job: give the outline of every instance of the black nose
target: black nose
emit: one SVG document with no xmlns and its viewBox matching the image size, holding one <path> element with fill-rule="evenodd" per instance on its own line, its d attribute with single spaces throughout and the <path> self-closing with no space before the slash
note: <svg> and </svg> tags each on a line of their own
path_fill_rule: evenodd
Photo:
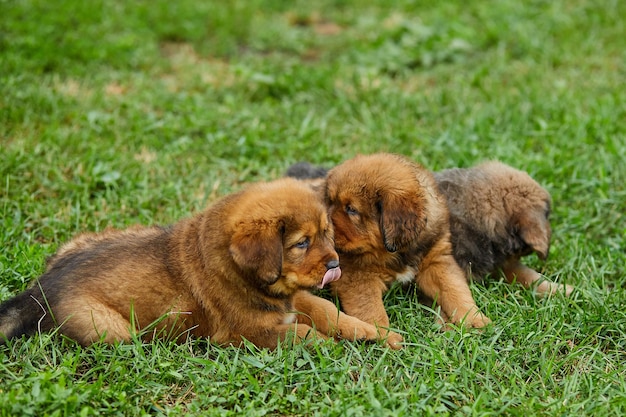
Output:
<svg viewBox="0 0 626 417">
<path fill-rule="evenodd" d="M 335 268 L 339 266 L 339 261 L 337 260 L 332 260 L 326 263 L 326 267 L 327 269 L 331 269 Z"/>
</svg>

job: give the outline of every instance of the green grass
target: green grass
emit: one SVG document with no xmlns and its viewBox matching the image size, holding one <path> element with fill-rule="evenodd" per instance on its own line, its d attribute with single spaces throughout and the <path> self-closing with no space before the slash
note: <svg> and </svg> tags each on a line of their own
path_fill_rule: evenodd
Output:
<svg viewBox="0 0 626 417">
<path fill-rule="evenodd" d="M 408 346 L 397 352 L 375 345 L 325 343 L 271 352 L 252 348 L 222 349 L 197 340 L 180 346 L 161 342 L 83 348 L 57 335 L 36 336 L 0 346 L 0 415 L 272 415 L 276 416 L 557 415 L 613 416 L 626 413 L 626 218 L 626 27 L 626 3 L 615 0 L 497 1 L 468 2 L 351 0 L 293 1 L 70 1 L 0 0 L 0 275 L 0 301 L 21 290 L 44 270 L 45 258 L 77 232 L 136 224 L 167 224 L 201 209 L 204 205 L 252 181 L 276 178 L 292 163 L 303 160 L 330 166 L 361 152 L 390 151 L 404 154 L 432 169 L 471 165 L 485 159 L 498 159 L 529 172 L 552 193 L 554 204 L 551 257 L 544 264 L 531 257 L 528 262 L 551 278 L 575 285 L 579 290 L 570 298 L 535 299 L 530 292 L 495 281 L 472 287 L 477 303 L 496 323 L 481 333 L 459 329 L 443 333 L 434 325 L 432 312 L 417 302 L 417 294 L 393 289 L 385 299 L 393 327 L 404 335 Z"/>
</svg>

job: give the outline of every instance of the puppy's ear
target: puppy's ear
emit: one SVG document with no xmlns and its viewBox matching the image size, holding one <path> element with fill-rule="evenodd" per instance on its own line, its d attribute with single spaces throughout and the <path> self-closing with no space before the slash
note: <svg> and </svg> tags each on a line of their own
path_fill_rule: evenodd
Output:
<svg viewBox="0 0 626 417">
<path fill-rule="evenodd" d="M 419 193 L 399 193 L 391 191 L 387 191 L 381 195 L 378 203 L 380 212 L 380 228 L 386 249 L 390 252 L 394 252 L 408 247 L 416 242 L 421 231 L 425 228 L 427 219 L 422 198 Z"/>
<path fill-rule="evenodd" d="M 283 245 L 282 241 L 283 237 L 284 229 L 281 225 L 273 224 L 260 225 L 256 224 L 252 225 L 240 225 L 239 230 L 234 235 L 231 241 L 230 248 L 230 252 L 236 264 L 243 269 L 246 274 L 250 274 L 257 277 L 268 284 L 273 284 L 278 280 L 282 272 L 283 252 Z"/>
<path fill-rule="evenodd" d="M 541 260 L 545 260 L 548 256 L 549 252 L 551 232 L 549 221 L 547 217 L 541 212 L 534 210 L 529 210 L 521 214 L 518 219 L 517 225 L 520 237 L 532 250 L 536 252 L 538 256 Z"/>
</svg>

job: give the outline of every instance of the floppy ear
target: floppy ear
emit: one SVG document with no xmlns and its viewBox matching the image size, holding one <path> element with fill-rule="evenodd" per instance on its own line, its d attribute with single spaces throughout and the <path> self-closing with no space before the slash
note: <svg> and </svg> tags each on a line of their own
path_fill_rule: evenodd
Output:
<svg viewBox="0 0 626 417">
<path fill-rule="evenodd" d="M 282 238 L 283 230 L 282 226 L 277 224 L 260 225 L 255 224 L 253 225 L 240 225 L 240 230 L 236 232 L 232 238 L 230 246 L 230 252 L 236 264 L 243 269 L 245 273 L 250 274 L 257 277 L 268 284 L 273 284 L 278 280 L 282 272 L 283 250 Z"/>
<path fill-rule="evenodd" d="M 422 198 L 418 193 L 404 193 L 400 194 L 393 192 L 386 192 L 381 195 L 378 203 L 380 211 L 380 229 L 382 234 L 385 247 L 390 253 L 408 247 L 416 241 L 421 231 L 425 228 L 427 220 Z"/>
<path fill-rule="evenodd" d="M 532 250 L 536 252 L 538 256 L 541 260 L 545 260 L 549 253 L 551 231 L 548 218 L 543 213 L 532 210 L 528 212 L 522 213 L 518 220 L 518 226 L 519 234 L 522 239 Z"/>
</svg>

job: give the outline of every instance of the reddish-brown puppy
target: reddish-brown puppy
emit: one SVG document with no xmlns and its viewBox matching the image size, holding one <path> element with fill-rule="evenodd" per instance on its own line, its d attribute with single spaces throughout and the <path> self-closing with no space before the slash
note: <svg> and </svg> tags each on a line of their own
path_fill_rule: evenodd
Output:
<svg viewBox="0 0 626 417">
<path fill-rule="evenodd" d="M 496 161 L 490 161 L 471 168 L 453 168 L 436 173 L 435 177 L 441 192 L 446 197 L 449 209 L 454 255 L 459 264 L 475 279 L 482 279 L 485 275 L 496 273 L 501 269 L 509 283 L 517 282 L 528 288 L 535 288 L 536 293 L 540 295 L 552 294 L 561 291 L 568 295 L 573 291 L 573 287 L 549 281 L 536 271 L 521 263 L 522 257 L 535 253 L 543 260 L 547 258 L 549 252 L 551 232 L 549 220 L 551 201 L 550 194 L 526 173 Z"/>
<path fill-rule="evenodd" d="M 343 274 L 341 280 L 331 283 L 331 288 L 338 295 L 343 311 L 362 320 L 384 328 L 390 325 L 382 300 L 382 295 L 393 282 L 407 283 L 414 281 L 422 292 L 440 305 L 444 319 L 474 327 L 482 327 L 491 321 L 478 310 L 469 288 L 466 275 L 453 258 L 448 213 L 444 197 L 439 193 L 433 175 L 426 169 L 399 155 L 380 153 L 366 156 L 358 156 L 335 167 L 328 172 L 325 191 L 331 217 L 335 230 L 335 246 L 340 255 Z"/>
<path fill-rule="evenodd" d="M 338 256 L 333 246 L 333 231 L 326 208 L 318 195 L 306 185 L 291 178 L 272 182 L 255 184 L 240 192 L 227 196 L 194 217 L 181 221 L 170 227 L 135 227 L 125 230 L 109 230 L 99 234 L 83 234 L 64 245 L 50 261 L 46 272 L 26 291 L 0 305 L 0 334 L 7 338 L 58 328 L 60 332 L 85 345 L 101 340 L 108 342 L 129 340 L 136 331 L 144 338 L 169 337 L 180 340 L 189 336 L 208 337 L 214 343 L 239 345 L 244 338 L 259 346 L 272 348 L 293 333 L 299 341 L 320 334 L 324 336 L 374 340 L 379 337 L 375 327 L 339 312 L 332 303 L 312 295 L 307 290 L 320 287 L 341 277 Z"/>
</svg>

